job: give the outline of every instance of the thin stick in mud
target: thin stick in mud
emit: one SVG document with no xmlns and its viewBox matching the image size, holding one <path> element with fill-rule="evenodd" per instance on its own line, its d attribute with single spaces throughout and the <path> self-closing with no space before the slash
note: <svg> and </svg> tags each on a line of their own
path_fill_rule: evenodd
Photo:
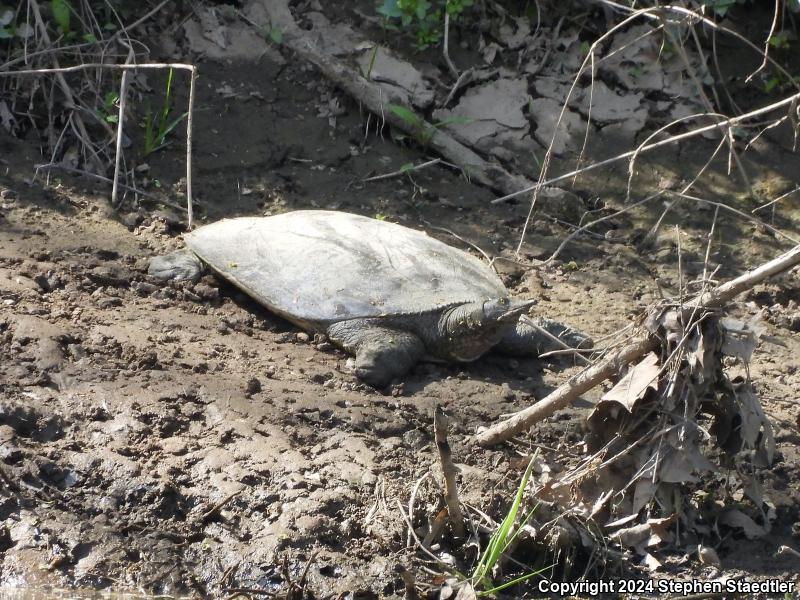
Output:
<svg viewBox="0 0 800 600">
<path fill-rule="evenodd" d="M 466 534 L 464 523 L 464 516 L 461 510 L 456 479 L 458 469 L 453 462 L 450 447 L 447 438 L 448 420 L 441 406 L 437 405 L 434 411 L 434 424 L 435 438 L 445 483 L 445 497 L 450 521 L 456 538 L 464 538 Z"/>
</svg>

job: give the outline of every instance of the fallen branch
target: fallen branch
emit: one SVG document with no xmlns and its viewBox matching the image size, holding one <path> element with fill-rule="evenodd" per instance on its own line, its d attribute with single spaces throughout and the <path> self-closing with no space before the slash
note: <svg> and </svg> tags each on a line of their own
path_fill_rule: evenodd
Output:
<svg viewBox="0 0 800 600">
<path fill-rule="evenodd" d="M 601 382 L 615 375 L 626 365 L 639 360 L 659 346 L 660 340 L 653 334 L 635 340 L 621 349 L 607 356 L 603 360 L 579 373 L 540 401 L 483 431 L 476 436 L 477 442 L 484 447 L 499 443 L 527 430 L 535 424 L 570 404 L 574 400 Z M 686 316 L 698 308 L 714 308 L 722 306 L 740 294 L 768 278 L 788 270 L 800 263 L 800 244 L 780 256 L 712 290 L 705 292 L 683 307 L 683 311 Z"/>
<path fill-rule="evenodd" d="M 435 438 L 445 483 L 445 497 L 449 518 L 456 538 L 464 538 L 466 534 L 464 523 L 464 516 L 461 510 L 456 479 L 458 469 L 453 462 L 450 448 L 447 438 L 448 420 L 441 407 L 437 405 L 434 412 L 434 424 Z"/>
<path fill-rule="evenodd" d="M 261 0 L 262 5 L 269 17 L 271 26 L 281 30 L 283 38 L 282 44 L 296 53 L 300 57 L 316 66 L 322 74 L 364 105 L 370 111 L 397 129 L 414 136 L 420 135 L 420 130 L 434 133 L 426 142 L 429 148 L 459 166 L 468 178 L 499 192 L 508 194 L 532 185 L 529 179 L 507 172 L 501 165 L 486 160 L 450 135 L 421 118 L 410 123 L 386 108 L 391 104 L 404 105 L 405 100 L 390 90 L 363 76 L 343 62 L 321 51 L 312 37 L 298 26 L 288 7 L 287 0 Z"/>
</svg>

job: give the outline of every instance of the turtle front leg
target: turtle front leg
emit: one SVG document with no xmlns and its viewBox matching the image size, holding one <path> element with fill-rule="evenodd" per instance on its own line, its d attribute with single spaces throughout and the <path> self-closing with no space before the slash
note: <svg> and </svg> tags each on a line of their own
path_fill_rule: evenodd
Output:
<svg viewBox="0 0 800 600">
<path fill-rule="evenodd" d="M 418 336 L 409 332 L 376 325 L 368 320 L 351 320 L 333 324 L 328 329 L 327 333 L 330 340 L 355 356 L 355 372 L 357 377 L 372 386 L 380 388 L 389 384 L 391 380 L 408 372 L 412 366 L 425 356 L 426 350 L 423 342 Z"/>
<path fill-rule="evenodd" d="M 592 347 L 593 343 L 589 335 L 559 322 L 540 317 L 536 318 L 523 317 L 517 322 L 516 327 L 502 338 L 495 348 L 502 353 L 517 356 L 538 356 L 547 352 L 572 348 L 588 349 Z"/>
<path fill-rule="evenodd" d="M 197 281 L 200 277 L 203 271 L 203 267 L 202 263 L 195 254 L 187 250 L 179 250 L 163 256 L 154 257 L 149 264 L 148 273 L 152 277 L 163 280 L 169 280 L 182 281 L 186 280 Z"/>
</svg>

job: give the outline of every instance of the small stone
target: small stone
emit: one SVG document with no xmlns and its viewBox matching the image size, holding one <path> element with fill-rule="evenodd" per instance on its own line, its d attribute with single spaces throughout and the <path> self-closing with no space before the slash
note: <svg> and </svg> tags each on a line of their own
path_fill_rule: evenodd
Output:
<svg viewBox="0 0 800 600">
<path fill-rule="evenodd" d="M 300 332 L 295 335 L 295 340 L 298 342 L 303 343 L 307 343 L 311 340 L 310 335 L 304 332 Z"/>
<path fill-rule="evenodd" d="M 246 387 L 245 393 L 248 397 L 254 394 L 258 393 L 262 391 L 262 385 L 259 379 L 253 377 L 248 380 Z"/>
<path fill-rule="evenodd" d="M 188 449 L 185 440 L 179 437 L 173 437 L 169 438 L 166 438 L 160 441 L 161 448 L 166 453 L 179 456 L 187 453 Z"/>
<path fill-rule="evenodd" d="M 115 297 L 107 297 L 99 300 L 97 304 L 99 308 L 104 309 L 109 309 L 107 308 L 122 306 L 122 299 Z"/>
<path fill-rule="evenodd" d="M 416 429 L 412 429 L 403 433 L 402 438 L 404 444 L 414 450 L 420 450 L 427 446 L 429 441 L 427 436 L 421 431 Z"/>
<path fill-rule="evenodd" d="M 793 537 L 800 539 L 800 521 L 796 521 L 798 522 L 793 523 L 791 527 L 791 532 Z"/>
<path fill-rule="evenodd" d="M 374 485 L 377 480 L 377 476 L 373 472 L 369 470 L 365 470 L 361 477 L 361 483 L 366 486 Z"/>
<path fill-rule="evenodd" d="M 66 346 L 67 353 L 76 361 L 86 357 L 87 354 L 85 350 L 82 345 L 73 343 Z"/>
<path fill-rule="evenodd" d="M 199 283 L 194 286 L 194 292 L 201 298 L 208 300 L 215 300 L 219 298 L 219 289 L 208 285 L 204 283 Z"/>
<path fill-rule="evenodd" d="M 516 399 L 516 394 L 510 387 L 507 383 L 503 383 L 501 387 L 500 394 L 503 399 L 507 401 L 512 401 Z"/>
<path fill-rule="evenodd" d="M 142 296 L 146 296 L 151 294 L 157 291 L 159 287 L 153 284 L 146 282 L 137 282 L 132 282 L 131 286 L 137 294 Z"/>
</svg>

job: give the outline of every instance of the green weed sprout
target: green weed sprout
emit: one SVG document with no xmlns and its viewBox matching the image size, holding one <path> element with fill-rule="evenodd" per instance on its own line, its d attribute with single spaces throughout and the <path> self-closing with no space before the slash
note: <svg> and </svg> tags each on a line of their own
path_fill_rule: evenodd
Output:
<svg viewBox="0 0 800 600">
<path fill-rule="evenodd" d="M 185 112 L 171 119 L 172 107 L 171 87 L 173 76 L 173 69 L 169 69 L 165 92 L 164 103 L 161 111 L 158 116 L 154 116 L 150 107 L 147 108 L 143 123 L 144 133 L 144 156 L 148 156 L 167 145 L 166 138 L 189 113 Z"/>
<path fill-rule="evenodd" d="M 490 539 L 484 552 L 470 577 L 473 587 L 479 587 L 484 589 L 476 593 L 480 596 L 490 595 L 520 583 L 545 571 L 547 567 L 521 576 L 500 585 L 495 585 L 491 577 L 492 572 L 497 563 L 519 534 L 527 522 L 536 511 L 535 506 L 516 528 L 515 526 L 516 520 L 523 501 L 524 493 L 531 475 L 535 462 L 538 457 L 539 451 L 537 450 L 528 465 L 520 483 L 513 502 L 503 521 Z"/>
</svg>

